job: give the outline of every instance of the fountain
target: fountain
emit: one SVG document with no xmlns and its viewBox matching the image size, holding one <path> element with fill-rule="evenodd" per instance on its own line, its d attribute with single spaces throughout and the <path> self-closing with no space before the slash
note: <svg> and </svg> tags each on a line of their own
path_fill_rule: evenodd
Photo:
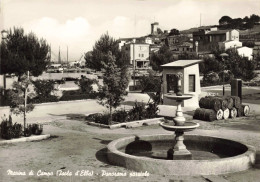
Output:
<svg viewBox="0 0 260 182">
<path fill-rule="evenodd" d="M 182 104 L 183 100 L 186 100 L 192 98 L 192 95 L 188 95 L 188 94 L 183 95 L 181 92 L 181 80 L 183 77 L 182 72 L 181 74 L 180 72 L 176 74 L 177 82 L 177 87 L 176 94 L 170 93 L 171 94 L 167 94 L 163 95 L 169 99 L 175 100 L 177 103 L 176 117 L 173 118 L 173 123 L 160 123 L 161 126 L 166 130 L 175 132 L 175 141 L 173 146 L 167 153 L 167 158 L 170 159 L 176 160 L 187 159 L 192 159 L 192 155 L 190 151 L 188 150 L 187 149 L 184 143 L 184 132 L 192 131 L 193 130 L 200 126 L 199 125 L 198 123 L 190 122 L 186 122 L 186 120 L 184 116 L 183 115 L 182 108 Z"/>
<path fill-rule="evenodd" d="M 182 103 L 188 107 L 189 100 L 193 102 L 196 98 L 194 100 L 194 95 L 184 94 L 181 93 L 181 82 L 182 74 L 174 72 L 176 73 L 178 80 L 178 84 L 175 93 L 164 93 L 164 97 L 168 99 L 168 101 L 176 101 L 177 106 L 176 115 L 173 119 L 173 122 L 163 122 L 159 124 L 163 129 L 174 132 L 176 134 L 142 135 L 126 137 L 115 140 L 108 144 L 107 148 L 108 150 L 107 157 L 109 162 L 114 165 L 122 166 L 131 170 L 144 172 L 147 171 L 150 173 L 164 175 L 166 174 L 182 176 L 211 175 L 217 175 L 231 173 L 246 170 L 254 165 L 256 156 L 256 151 L 254 147 L 236 141 L 209 136 L 195 135 L 185 135 L 185 141 L 184 138 L 184 133 L 191 131 L 199 127 L 199 124 L 192 121 L 186 121 L 182 111 Z M 184 77 L 183 81 L 186 92 L 189 85 L 184 81 L 189 79 L 189 74 L 195 74 L 196 79 L 198 79 L 198 67 L 193 64 L 198 63 L 198 60 L 186 60 L 184 64 L 177 61 L 165 65 L 164 81 L 166 82 L 167 74 L 172 74 L 170 67 L 175 66 L 179 73 L 179 71 L 181 66 L 184 66 L 184 72 L 182 69 L 180 72 L 184 73 Z M 200 84 L 194 87 L 196 88 L 200 88 Z M 197 69 L 197 73 L 193 72 Z M 163 88 L 167 88 L 166 84 Z M 195 90 L 195 94 L 199 92 Z"/>
</svg>

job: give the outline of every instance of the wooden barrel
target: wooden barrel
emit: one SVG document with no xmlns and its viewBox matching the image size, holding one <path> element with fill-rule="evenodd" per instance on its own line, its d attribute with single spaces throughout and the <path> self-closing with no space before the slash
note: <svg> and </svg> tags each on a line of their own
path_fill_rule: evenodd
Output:
<svg viewBox="0 0 260 182">
<path fill-rule="evenodd" d="M 227 107 L 224 111 L 223 109 L 223 119 L 225 119 L 225 120 L 229 118 L 230 112 L 228 108 Z"/>
<path fill-rule="evenodd" d="M 236 108 L 239 108 L 241 104 L 240 97 L 236 96 L 231 96 L 232 100 L 233 98 L 234 105 L 232 105 Z"/>
<path fill-rule="evenodd" d="M 242 105 L 243 110 L 241 111 L 243 111 L 242 114 L 244 116 L 249 116 L 250 110 L 250 109 L 249 105 Z"/>
<path fill-rule="evenodd" d="M 197 108 L 195 111 L 193 118 L 195 119 L 207 121 L 212 121 L 216 120 L 216 111 L 212 110 L 213 109 Z"/>
<path fill-rule="evenodd" d="M 237 111 L 237 117 L 242 117 L 243 115 L 243 107 L 240 105 L 237 109 L 236 107 Z"/>
<path fill-rule="evenodd" d="M 193 115 L 193 119 L 199 119 L 199 113 L 201 112 L 200 108 L 197 108 L 194 113 Z"/>
<path fill-rule="evenodd" d="M 237 117 L 237 109 L 236 108 L 232 108 L 231 110 L 230 108 L 230 116 L 229 117 L 233 119 Z"/>
<path fill-rule="evenodd" d="M 207 98 L 203 97 L 199 100 L 199 107 L 202 108 L 204 107 L 204 104 L 206 99 Z"/>
<path fill-rule="evenodd" d="M 227 100 L 227 107 L 228 109 L 232 109 L 234 106 L 234 102 L 232 97 L 228 96 L 223 98 Z"/>
<path fill-rule="evenodd" d="M 227 109 L 228 105 L 228 103 L 226 99 L 219 97 L 218 96 L 217 100 L 218 98 L 221 103 L 221 108 L 223 111 Z"/>
<path fill-rule="evenodd" d="M 216 119 L 219 120 L 223 119 L 223 111 L 224 110 L 220 109 L 216 112 Z"/>
<path fill-rule="evenodd" d="M 199 104 L 200 108 L 211 109 L 216 110 L 214 111 L 218 111 L 221 107 L 221 103 L 217 98 L 213 97 L 203 97 L 205 98 L 201 98 L 199 102 Z"/>
</svg>

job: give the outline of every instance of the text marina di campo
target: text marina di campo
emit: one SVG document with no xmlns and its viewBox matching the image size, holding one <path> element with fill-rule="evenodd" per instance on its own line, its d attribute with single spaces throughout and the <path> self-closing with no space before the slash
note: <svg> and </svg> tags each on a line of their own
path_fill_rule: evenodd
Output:
<svg viewBox="0 0 260 182">
<path fill-rule="evenodd" d="M 114 176 L 122 176 L 137 177 L 141 177 L 146 176 L 146 177 L 150 175 L 149 172 L 145 171 L 146 172 L 112 172 L 104 170 L 102 170 L 99 172 L 95 172 L 92 170 L 81 170 L 73 171 L 73 172 L 69 170 L 63 171 L 65 170 L 57 170 L 56 172 L 50 171 L 46 171 L 40 170 L 36 171 L 30 170 L 29 172 L 23 171 L 14 171 L 9 169 L 8 171 L 7 169 L 7 175 L 14 176 L 39 176 L 37 177 L 46 176 L 48 177 L 53 176 L 69 176 L 67 177 L 74 176 L 84 177 L 91 176 L 103 176 L 107 177 Z"/>
</svg>

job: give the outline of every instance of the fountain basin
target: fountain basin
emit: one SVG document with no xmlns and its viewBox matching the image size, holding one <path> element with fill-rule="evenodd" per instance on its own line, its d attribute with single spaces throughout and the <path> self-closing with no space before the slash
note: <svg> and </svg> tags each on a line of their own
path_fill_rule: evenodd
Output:
<svg viewBox="0 0 260 182">
<path fill-rule="evenodd" d="M 185 132 L 194 130 L 195 129 L 200 126 L 198 123 L 192 122 L 185 122 L 184 125 L 180 126 L 175 125 L 173 122 L 169 123 L 162 123 L 164 122 L 160 123 L 160 126 L 166 130 L 171 131 L 181 131 Z"/>
<path fill-rule="evenodd" d="M 192 95 L 188 94 L 184 94 L 180 96 L 179 96 L 175 94 L 165 94 L 164 96 L 170 99 L 176 100 L 180 100 L 180 101 L 189 99 L 193 97 Z"/>
<path fill-rule="evenodd" d="M 183 176 L 188 175 L 192 176 L 201 175 L 216 175 L 237 172 L 249 169 L 255 162 L 256 151 L 254 147 L 230 140 L 208 136 L 192 135 L 185 135 L 185 139 L 184 143 L 193 155 L 193 160 L 167 160 L 167 151 L 173 146 L 174 135 L 144 135 L 142 136 L 134 136 L 121 138 L 111 142 L 107 145 L 108 151 L 107 156 L 110 163 L 115 165 L 122 166 L 128 169 L 136 171 L 148 172 L 152 174 L 158 174 L 165 175 L 163 174 L 179 175 Z"/>
</svg>

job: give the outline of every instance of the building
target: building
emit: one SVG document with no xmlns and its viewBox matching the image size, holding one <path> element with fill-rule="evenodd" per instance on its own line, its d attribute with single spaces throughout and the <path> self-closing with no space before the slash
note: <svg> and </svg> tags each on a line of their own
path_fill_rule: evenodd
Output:
<svg viewBox="0 0 260 182">
<path fill-rule="evenodd" d="M 255 44 L 253 50 L 253 56 L 256 57 L 257 55 L 260 56 L 260 42 L 255 42 Z"/>
<path fill-rule="evenodd" d="M 134 66 L 137 69 L 145 69 L 149 67 L 149 52 L 150 54 L 149 46 L 151 45 L 144 43 L 140 43 L 130 42 L 132 43 L 125 44 L 125 45 L 121 47 L 129 56 L 130 60 L 129 61 L 130 65 Z"/>
<path fill-rule="evenodd" d="M 253 58 L 253 49 L 248 47 L 240 47 L 242 48 L 237 48 L 237 52 L 240 56 L 245 57 L 249 58 L 248 59 L 248 60 L 252 60 Z"/>
<path fill-rule="evenodd" d="M 195 32 L 193 32 L 193 46 L 195 51 L 197 52 L 210 51 L 215 48 L 218 47 L 220 42 L 233 41 L 239 41 L 239 34 L 238 30 L 232 29 L 234 30 L 215 30 L 215 28 L 213 29 L 199 29 L 199 31 Z"/>
<path fill-rule="evenodd" d="M 242 47 L 242 42 L 235 40 L 227 40 L 229 41 L 219 42 L 218 44 L 220 49 L 224 49 L 225 50 L 229 49 L 234 48 Z"/>
<path fill-rule="evenodd" d="M 183 45 L 186 41 L 187 44 L 190 40 L 191 39 L 187 36 L 179 35 L 170 35 L 172 36 L 168 36 L 166 39 L 166 45 L 168 45 L 170 49 L 170 50 L 175 51 L 179 51 L 179 46 Z"/>
</svg>

